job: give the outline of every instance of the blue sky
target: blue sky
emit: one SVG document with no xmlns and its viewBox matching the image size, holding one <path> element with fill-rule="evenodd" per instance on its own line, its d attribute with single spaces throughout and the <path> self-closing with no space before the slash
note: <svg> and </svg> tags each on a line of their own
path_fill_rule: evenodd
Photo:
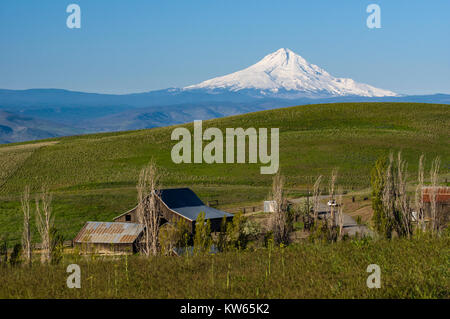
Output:
<svg viewBox="0 0 450 319">
<path fill-rule="evenodd" d="M 366 1 L 362 0 L 257 1 L 211 0 L 206 1 L 100 0 L 1 0 L 0 5 L 0 88 L 16 89 L 37 88 L 61 88 L 88 92 L 117 93 L 139 92 L 172 87 L 180 87 L 239 70 L 256 62 L 266 55 L 282 47 L 289 48 L 335 76 L 352 78 L 357 81 L 406 94 L 450 93 L 450 1 L 444 0 L 427 1 L 403 0 Z M 82 8 L 81 29 L 69 29 L 66 25 L 66 6 L 74 2 Z M 371 2 L 381 6 L 381 29 L 369 29 L 366 25 L 366 8 Z"/>
</svg>

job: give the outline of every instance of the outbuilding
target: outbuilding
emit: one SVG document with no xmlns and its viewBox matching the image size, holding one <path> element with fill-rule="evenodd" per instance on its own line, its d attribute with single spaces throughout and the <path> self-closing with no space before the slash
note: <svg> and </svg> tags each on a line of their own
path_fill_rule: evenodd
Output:
<svg viewBox="0 0 450 319">
<path fill-rule="evenodd" d="M 129 254 L 137 252 L 140 239 L 143 233 L 143 226 L 139 224 L 133 223 L 109 222 L 96 222 L 88 221 L 74 239 L 74 247 L 81 249 L 82 252 L 87 253 L 112 254 Z"/>
<path fill-rule="evenodd" d="M 205 215 L 205 221 L 209 219 L 211 226 L 211 231 L 216 232 L 220 231 L 221 223 L 225 216 L 226 222 L 232 221 L 233 215 L 227 212 L 222 211 L 212 207 L 206 206 L 194 192 L 188 188 L 173 188 L 171 189 L 163 189 L 156 191 L 161 209 L 161 222 L 174 222 L 180 218 L 186 221 L 192 233 L 195 232 L 195 223 L 198 216 L 202 211 Z M 133 223 L 138 223 L 137 213 L 136 215 L 137 206 L 132 209 L 114 218 L 114 222 Z"/>
<path fill-rule="evenodd" d="M 442 225 L 446 225 L 450 220 L 450 187 L 442 186 L 437 186 L 435 187 L 429 186 L 422 188 L 423 200 L 426 219 L 430 218 L 432 213 L 431 212 L 432 202 L 434 198 L 436 204 L 437 218 Z"/>
</svg>

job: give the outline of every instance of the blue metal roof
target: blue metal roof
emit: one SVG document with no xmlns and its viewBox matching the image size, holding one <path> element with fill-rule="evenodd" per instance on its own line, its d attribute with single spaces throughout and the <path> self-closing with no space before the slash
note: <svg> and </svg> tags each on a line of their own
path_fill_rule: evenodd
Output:
<svg viewBox="0 0 450 319">
<path fill-rule="evenodd" d="M 197 217 L 201 212 L 205 212 L 205 219 L 220 219 L 224 216 L 228 217 L 232 217 L 233 215 L 229 213 L 210 207 L 205 205 L 191 189 L 187 188 L 176 188 L 172 189 L 163 189 L 158 191 L 161 199 L 170 209 L 187 218 L 193 221 L 197 219 Z"/>
</svg>

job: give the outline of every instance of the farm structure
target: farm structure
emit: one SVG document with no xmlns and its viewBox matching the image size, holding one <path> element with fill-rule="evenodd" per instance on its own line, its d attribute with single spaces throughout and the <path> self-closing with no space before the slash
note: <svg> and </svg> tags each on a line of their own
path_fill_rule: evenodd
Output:
<svg viewBox="0 0 450 319">
<path fill-rule="evenodd" d="M 108 222 L 92 222 L 88 221 L 74 239 L 74 247 L 80 248 L 83 252 L 90 253 L 117 254 L 129 254 L 137 252 L 140 239 L 143 233 L 143 225 L 132 223 Z"/>
<path fill-rule="evenodd" d="M 431 208 L 433 196 L 435 198 L 438 215 L 438 219 L 444 224 L 448 222 L 450 218 L 450 187 L 437 186 L 439 187 L 423 187 L 422 192 L 425 213 L 428 218 L 431 216 Z"/>
<path fill-rule="evenodd" d="M 195 224 L 198 216 L 202 211 L 205 215 L 205 222 L 209 219 L 211 226 L 211 231 L 216 232 L 220 231 L 222 221 L 225 216 L 226 222 L 230 222 L 234 218 L 232 214 L 205 205 L 191 189 L 187 188 L 174 188 L 172 189 L 163 189 L 156 191 L 158 199 L 160 203 L 161 224 L 168 222 L 173 224 L 180 219 L 184 219 L 187 223 L 189 229 L 193 234 L 195 231 Z M 137 213 L 136 215 L 137 206 L 132 209 L 114 218 L 114 222 L 134 223 L 138 223 Z"/>
</svg>

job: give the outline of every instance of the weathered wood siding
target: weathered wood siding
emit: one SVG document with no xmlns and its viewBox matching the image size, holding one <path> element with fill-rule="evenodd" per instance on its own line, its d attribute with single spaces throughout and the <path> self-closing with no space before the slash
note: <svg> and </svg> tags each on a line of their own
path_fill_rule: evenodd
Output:
<svg viewBox="0 0 450 319">
<path fill-rule="evenodd" d="M 136 243 L 128 244 L 123 244 L 113 243 L 109 244 L 105 243 L 74 243 L 74 247 L 84 254 L 132 254 L 137 252 L 137 247 Z"/>
</svg>

